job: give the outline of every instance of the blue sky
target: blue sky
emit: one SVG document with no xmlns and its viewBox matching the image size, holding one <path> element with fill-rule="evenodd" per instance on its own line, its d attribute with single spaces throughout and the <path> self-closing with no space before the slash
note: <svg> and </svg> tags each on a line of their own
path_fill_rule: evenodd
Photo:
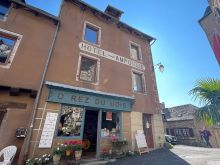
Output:
<svg viewBox="0 0 220 165">
<path fill-rule="evenodd" d="M 138 0 L 135 4 L 133 0 L 120 0 L 120 4 L 118 0 L 84 0 L 84 1 L 101 10 L 104 11 L 107 5 L 109 4 L 125 12 L 120 20 L 158 39 L 152 46 L 152 51 L 154 63 L 155 64 L 162 62 L 165 67 L 165 71 L 161 74 L 157 69 L 156 72 L 157 84 L 159 93 L 160 101 L 165 103 L 166 107 L 176 106 L 190 103 L 199 106 L 201 106 L 188 95 L 189 90 L 194 87 L 196 80 L 203 78 L 216 78 L 220 79 L 220 68 L 218 65 L 207 39 L 198 22 L 198 21 L 202 16 L 208 4 L 206 0 L 186 0 L 182 1 L 172 0 Z M 27 3 L 47 11 L 57 16 L 60 6 L 60 0 L 47 1 L 43 0 L 26 0 Z"/>
</svg>

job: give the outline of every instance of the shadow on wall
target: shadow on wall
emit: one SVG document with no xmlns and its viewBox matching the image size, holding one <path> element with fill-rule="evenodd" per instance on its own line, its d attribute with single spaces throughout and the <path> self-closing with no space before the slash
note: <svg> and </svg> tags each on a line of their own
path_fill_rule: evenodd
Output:
<svg viewBox="0 0 220 165">
<path fill-rule="evenodd" d="M 170 151 L 171 150 L 163 149 L 158 149 L 160 150 L 156 150 L 149 153 L 143 154 L 140 156 L 127 157 L 120 159 L 115 162 L 111 163 L 107 163 L 107 165 L 133 165 L 137 164 L 144 165 L 190 165 L 190 164 L 175 154 Z"/>
</svg>

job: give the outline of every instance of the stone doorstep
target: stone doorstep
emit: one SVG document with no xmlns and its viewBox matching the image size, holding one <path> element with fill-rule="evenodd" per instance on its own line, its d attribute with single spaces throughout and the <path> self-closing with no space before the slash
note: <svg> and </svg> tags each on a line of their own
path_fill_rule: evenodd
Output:
<svg viewBox="0 0 220 165">
<path fill-rule="evenodd" d="M 80 163 L 80 165 L 101 165 L 105 164 L 109 162 L 114 162 L 117 160 L 115 159 L 110 159 L 105 161 L 103 160 L 91 159 L 93 160 L 89 159 L 84 159 L 86 160 L 81 160 Z"/>
</svg>

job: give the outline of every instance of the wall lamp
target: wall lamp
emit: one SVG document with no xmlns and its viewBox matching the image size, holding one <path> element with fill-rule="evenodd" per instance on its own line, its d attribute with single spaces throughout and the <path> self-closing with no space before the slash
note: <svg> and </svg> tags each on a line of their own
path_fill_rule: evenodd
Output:
<svg viewBox="0 0 220 165">
<path fill-rule="evenodd" d="M 158 64 L 154 65 L 154 68 L 158 68 L 160 72 L 164 72 L 164 66 L 160 61 Z"/>
</svg>

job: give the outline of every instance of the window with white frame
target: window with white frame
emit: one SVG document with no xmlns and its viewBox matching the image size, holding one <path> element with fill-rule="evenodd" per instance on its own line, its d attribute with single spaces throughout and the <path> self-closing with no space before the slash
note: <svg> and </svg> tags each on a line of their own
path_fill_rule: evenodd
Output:
<svg viewBox="0 0 220 165">
<path fill-rule="evenodd" d="M 1 0 L 0 3 L 0 19 L 4 20 L 4 19 L 7 14 L 10 7 L 11 2 L 8 0 Z"/>
<path fill-rule="evenodd" d="M 101 34 L 100 27 L 97 26 L 87 22 L 85 22 L 84 27 L 84 33 L 83 40 L 93 44 L 95 44 L 99 45 L 100 43 L 100 36 Z"/>
<path fill-rule="evenodd" d="M 91 82 L 96 82 L 97 80 L 97 60 L 95 59 L 90 58 L 85 56 L 81 56 L 81 61 L 79 73 L 79 79 L 84 81 Z"/>
<path fill-rule="evenodd" d="M 130 54 L 132 59 L 137 60 L 141 60 L 142 58 L 141 53 L 141 49 L 139 45 L 132 43 L 130 43 Z"/>
<path fill-rule="evenodd" d="M 139 92 L 143 93 L 144 91 L 144 78 L 143 73 L 133 72 L 132 71 L 132 75 L 133 79 L 132 77 L 133 81 L 133 91 L 135 92 Z"/>
<path fill-rule="evenodd" d="M 9 67 L 13 59 L 19 44 L 21 39 L 21 35 L 1 29 L 0 30 L 0 66 L 5 67 Z"/>
</svg>

